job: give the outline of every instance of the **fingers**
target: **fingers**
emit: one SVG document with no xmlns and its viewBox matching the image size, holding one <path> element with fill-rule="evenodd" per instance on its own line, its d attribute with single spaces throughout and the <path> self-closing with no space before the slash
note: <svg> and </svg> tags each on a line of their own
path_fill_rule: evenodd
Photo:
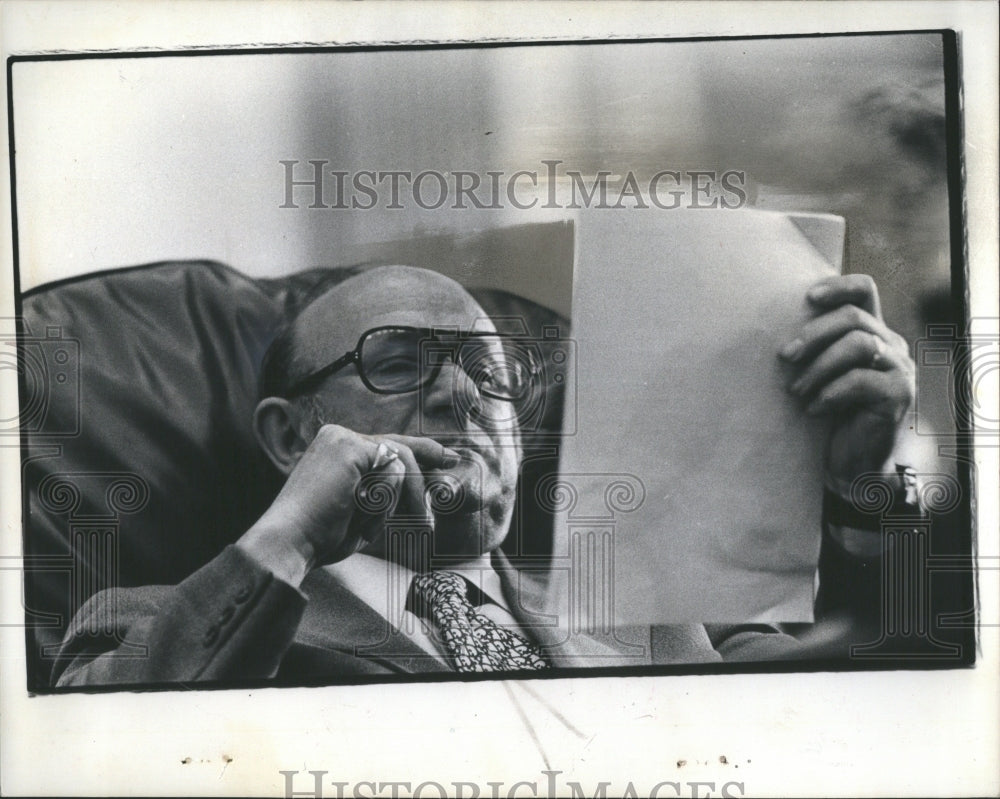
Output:
<svg viewBox="0 0 1000 799">
<path fill-rule="evenodd" d="M 378 443 L 337 425 L 324 425 L 300 456 L 278 495 L 261 520 L 276 535 L 286 539 L 293 548 L 306 553 L 313 565 L 335 562 L 353 553 L 357 548 L 359 539 L 350 523 L 358 510 L 357 491 L 361 480 L 369 474 L 378 454 Z M 392 480 L 401 481 L 402 466 L 393 461 L 386 463 L 377 475 L 382 482 L 382 491 L 395 492 Z"/>
<path fill-rule="evenodd" d="M 360 478 L 359 487 L 364 487 L 365 495 L 357 497 L 359 522 L 356 526 L 366 541 L 373 541 L 383 529 L 386 515 L 402 514 L 433 526 L 433 516 L 427 506 L 425 472 L 449 468 L 458 464 L 461 458 L 458 453 L 429 438 L 396 434 L 385 434 L 366 438 L 374 449 L 374 455 L 369 472 Z M 386 494 L 372 493 L 380 490 L 385 493 L 389 484 L 395 493 L 391 507 L 386 506 Z M 381 479 L 383 469 L 387 479 Z"/>
<path fill-rule="evenodd" d="M 400 493 L 396 508 L 397 512 L 414 517 L 419 517 L 423 523 L 432 524 L 433 520 L 427 508 L 424 497 L 425 493 L 425 483 L 423 471 L 413 450 L 395 437 L 386 436 L 383 438 L 393 440 L 393 445 L 398 453 L 398 462 L 401 466 L 403 476 L 400 486 Z"/>
<path fill-rule="evenodd" d="M 867 274 L 834 275 L 822 280 L 812 286 L 807 293 L 807 297 L 817 308 L 832 308 L 846 304 L 855 305 L 881 320 L 881 310 L 877 286 L 874 280 Z"/>
<path fill-rule="evenodd" d="M 386 442 L 378 442 L 374 459 L 371 465 L 371 471 L 380 469 L 386 466 L 398 458 L 398 450 Z"/>
<path fill-rule="evenodd" d="M 902 338 L 869 312 L 855 305 L 842 305 L 807 322 L 801 329 L 797 338 L 787 344 L 778 352 L 781 357 L 790 363 L 804 363 L 849 332 L 856 329 L 881 338 L 891 349 L 908 351 L 908 347 Z"/>
<path fill-rule="evenodd" d="M 915 396 L 915 369 L 906 340 L 886 326 L 882 319 L 878 293 L 874 282 L 868 275 L 847 275 L 827 278 L 813 285 L 806 297 L 819 314 L 802 326 L 796 338 L 786 343 L 777 354 L 795 368 L 795 376 L 787 389 L 803 400 L 809 415 L 830 415 L 832 422 L 826 468 L 836 479 L 849 480 L 863 471 L 879 467 L 889 454 L 901 421 Z"/>
<path fill-rule="evenodd" d="M 328 424 L 322 426 L 308 447 L 302 452 L 278 496 L 265 514 L 268 529 L 288 538 L 293 548 L 307 553 L 311 565 L 337 562 L 384 535 L 386 516 L 396 514 L 410 516 L 415 523 L 433 527 L 433 517 L 427 507 L 424 472 L 456 465 L 461 460 L 457 453 L 430 439 L 392 435 L 374 437 L 359 434 L 340 425 Z"/>
<path fill-rule="evenodd" d="M 808 397 L 838 377 L 855 368 L 880 371 L 890 371 L 894 369 L 903 369 L 904 363 L 898 351 L 886 346 L 881 338 L 875 334 L 859 329 L 853 329 L 843 335 L 818 354 L 789 387 L 790 392 L 801 397 Z"/>
<path fill-rule="evenodd" d="M 899 407 L 906 407 L 902 395 L 902 388 L 889 372 L 880 372 L 869 369 L 855 368 L 848 371 L 824 386 L 806 408 L 806 414 L 814 415 L 838 413 L 862 406 L 874 412 L 897 421 Z"/>
<path fill-rule="evenodd" d="M 394 512 L 399 503 L 405 478 L 405 466 L 397 455 L 392 460 L 362 476 L 358 482 L 355 491 L 355 510 L 350 529 L 355 539 L 355 550 L 377 539 L 384 531 L 386 517 Z"/>
<path fill-rule="evenodd" d="M 821 413 L 834 408 L 843 408 L 857 400 L 880 407 L 892 404 L 907 406 L 912 397 L 913 366 L 906 340 L 887 327 L 881 318 L 878 295 L 874 282 L 868 275 L 847 275 L 828 278 L 815 284 L 807 294 L 810 301 L 824 312 L 804 324 L 795 339 L 785 344 L 779 352 L 780 358 L 800 368 L 789 386 L 790 392 L 807 400 L 810 413 Z"/>
<path fill-rule="evenodd" d="M 378 442 L 359 435 L 351 430 L 335 424 L 326 424 L 321 426 L 313 440 L 300 456 L 295 468 L 286 482 L 286 486 L 303 483 L 305 487 L 312 487 L 318 490 L 323 486 L 333 487 L 354 482 L 357 478 L 370 470 L 377 456 Z"/>
<path fill-rule="evenodd" d="M 387 517 L 403 514 L 413 524 L 433 526 L 433 519 L 425 499 L 426 487 L 424 473 L 412 448 L 398 439 L 407 437 L 385 435 L 369 441 L 374 451 L 370 469 L 358 481 L 355 493 L 355 510 L 350 530 L 357 549 L 377 540 L 384 533 Z M 429 453 L 421 452 L 424 457 Z"/>
<path fill-rule="evenodd" d="M 425 469 L 446 469 L 457 465 L 462 457 L 455 451 L 430 438 L 410 436 L 395 434 L 386 434 L 378 437 L 385 440 L 395 442 L 404 446 L 410 451 L 418 463 Z"/>
</svg>

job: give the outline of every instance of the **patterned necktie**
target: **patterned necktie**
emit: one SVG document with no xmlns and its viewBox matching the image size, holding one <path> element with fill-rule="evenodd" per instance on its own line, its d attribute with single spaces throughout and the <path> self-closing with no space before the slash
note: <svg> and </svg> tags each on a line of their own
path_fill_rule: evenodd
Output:
<svg viewBox="0 0 1000 799">
<path fill-rule="evenodd" d="M 461 672 L 479 672 L 536 669 L 548 668 L 539 650 L 521 636 L 500 626 L 476 610 L 467 598 L 467 584 L 463 576 L 450 572 L 432 572 L 418 575 L 413 579 L 408 604 L 418 612 L 423 611 L 437 627 L 447 652 L 457 670 Z"/>
</svg>

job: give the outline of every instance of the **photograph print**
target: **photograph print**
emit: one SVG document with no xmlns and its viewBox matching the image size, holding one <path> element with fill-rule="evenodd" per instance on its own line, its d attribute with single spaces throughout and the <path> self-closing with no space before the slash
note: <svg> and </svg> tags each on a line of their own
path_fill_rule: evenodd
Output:
<svg viewBox="0 0 1000 799">
<path fill-rule="evenodd" d="M 738 672 L 967 668 L 976 661 L 970 436 L 979 342 L 967 334 L 957 42 L 951 31 L 818 36 L 28 55 L 8 59 L 17 319 L 8 320 L 3 358 L 19 377 L 20 418 L 3 430 L 21 448 L 27 689 L 33 693 Z"/>
</svg>

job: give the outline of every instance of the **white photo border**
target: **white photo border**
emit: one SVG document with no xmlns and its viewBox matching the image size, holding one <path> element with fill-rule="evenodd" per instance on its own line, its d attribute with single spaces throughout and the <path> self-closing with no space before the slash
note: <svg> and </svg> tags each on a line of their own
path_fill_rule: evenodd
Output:
<svg viewBox="0 0 1000 799">
<path fill-rule="evenodd" d="M 0 626 L 0 792 L 4 795 L 286 795 L 286 771 L 296 772 L 294 790 L 312 792 L 311 770 L 323 771 L 324 795 L 374 793 L 380 783 L 474 784 L 488 797 L 489 782 L 501 782 L 500 795 L 532 795 L 528 781 L 544 796 L 549 780 L 575 780 L 589 796 L 605 781 L 615 795 L 630 781 L 641 795 L 661 783 L 660 796 L 719 795 L 728 783 L 731 796 L 994 795 L 998 792 L 1000 619 L 996 572 L 982 571 L 979 582 L 982 623 L 976 668 L 958 671 L 767 674 L 669 677 L 560 679 L 531 683 L 529 692 L 510 682 L 404 684 L 297 689 L 44 696 L 26 696 L 23 628 Z M 3 54 L 185 48 L 753 35 L 950 28 L 959 32 L 963 87 L 970 313 L 995 333 L 997 317 L 997 8 L 989 2 L 809 3 L 458 3 L 394 4 L 206 2 L 129 4 L 73 1 L 2 4 Z M 3 447 L 1 556 L 17 558 L 21 537 L 18 450 Z M 999 557 L 997 487 L 984 480 L 977 498 L 980 561 Z M 1 316 L 13 316 L 9 193 L 5 194 Z M 979 475 L 999 472 L 996 442 L 980 437 L 975 450 Z M 0 602 L 5 614 L 20 612 L 20 582 L 2 571 Z M 16 417 L 16 388 L 4 373 L 0 417 Z M 572 710 L 572 729 L 559 722 L 560 709 Z M 996 409 L 996 385 L 983 401 Z M 433 784 L 422 795 L 438 795 Z"/>
</svg>

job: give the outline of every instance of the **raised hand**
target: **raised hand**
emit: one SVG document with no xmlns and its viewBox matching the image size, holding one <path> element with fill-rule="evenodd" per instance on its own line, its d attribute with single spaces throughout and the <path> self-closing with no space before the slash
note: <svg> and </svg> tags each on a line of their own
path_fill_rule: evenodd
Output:
<svg viewBox="0 0 1000 799">
<path fill-rule="evenodd" d="M 877 287 L 868 275 L 856 274 L 827 278 L 812 286 L 807 295 L 809 301 L 822 312 L 803 326 L 797 337 L 782 348 L 778 355 L 799 367 L 788 387 L 790 392 L 802 399 L 809 414 L 829 414 L 833 421 L 827 464 L 828 473 L 834 483 L 846 487 L 860 474 L 882 469 L 892 451 L 900 424 L 915 395 L 915 369 L 906 340 L 886 326 L 882 318 Z"/>
<path fill-rule="evenodd" d="M 386 516 L 402 504 L 409 514 L 427 513 L 421 477 L 422 471 L 452 466 L 460 460 L 457 453 L 429 439 L 394 436 L 364 436 L 340 425 L 328 424 L 322 427 L 291 470 L 281 491 L 259 521 L 236 544 L 287 582 L 297 586 L 307 573 L 318 566 L 344 559 L 378 536 Z"/>
</svg>

